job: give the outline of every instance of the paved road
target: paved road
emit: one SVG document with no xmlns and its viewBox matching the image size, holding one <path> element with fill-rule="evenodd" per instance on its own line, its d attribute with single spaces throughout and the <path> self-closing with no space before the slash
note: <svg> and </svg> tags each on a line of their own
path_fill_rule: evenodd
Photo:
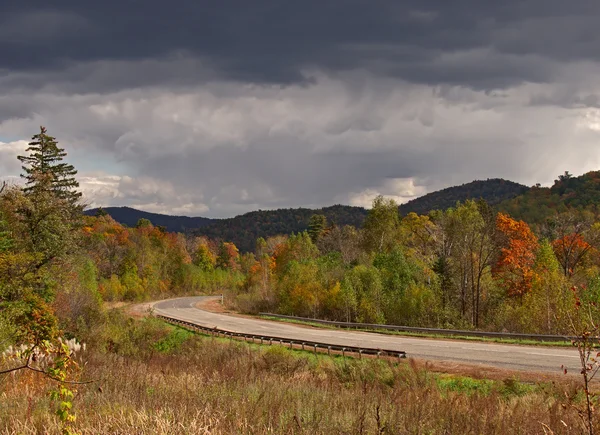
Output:
<svg viewBox="0 0 600 435">
<path fill-rule="evenodd" d="M 570 348 L 557 348 L 537 346 L 525 346 L 456 340 L 451 340 L 407 337 L 355 331 L 324 329 L 300 326 L 293 324 L 219 314 L 199 309 L 194 306 L 208 297 L 187 297 L 157 302 L 153 305 L 155 313 L 194 323 L 207 327 L 217 327 L 223 330 L 261 335 L 269 335 L 296 340 L 316 341 L 345 346 L 360 346 L 401 351 L 405 351 L 409 357 L 431 360 L 448 361 L 503 368 L 514 370 L 560 373 L 563 364 L 569 368 L 570 373 L 576 373 L 579 359 L 576 349 Z"/>
</svg>

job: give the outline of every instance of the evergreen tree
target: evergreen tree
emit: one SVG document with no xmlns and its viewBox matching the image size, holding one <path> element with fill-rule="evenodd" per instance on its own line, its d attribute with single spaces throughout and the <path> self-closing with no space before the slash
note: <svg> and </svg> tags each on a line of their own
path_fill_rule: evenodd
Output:
<svg viewBox="0 0 600 435">
<path fill-rule="evenodd" d="M 29 155 L 17 157 L 23 164 L 22 168 L 25 173 L 20 175 L 27 180 L 24 192 L 28 195 L 41 190 L 49 190 L 54 196 L 67 202 L 72 207 L 81 212 L 82 207 L 79 203 L 82 194 L 76 189 L 80 186 L 75 177 L 77 172 L 73 166 L 62 161 L 67 154 L 63 149 L 58 147 L 58 143 L 54 137 L 47 135 L 46 128 L 42 126 L 39 133 L 33 136 L 26 151 Z M 49 178 L 49 182 L 44 181 Z"/>
<path fill-rule="evenodd" d="M 311 216 L 308 227 L 308 233 L 313 243 L 316 243 L 327 228 L 327 218 L 323 215 L 318 215 L 316 214 Z"/>
</svg>

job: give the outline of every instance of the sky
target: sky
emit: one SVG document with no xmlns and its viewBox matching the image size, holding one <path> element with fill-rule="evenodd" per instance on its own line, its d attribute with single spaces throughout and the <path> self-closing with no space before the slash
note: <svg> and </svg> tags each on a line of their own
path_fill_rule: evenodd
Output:
<svg viewBox="0 0 600 435">
<path fill-rule="evenodd" d="M 497 3 L 478 0 L 307 0 L 290 2 L 278 0 L 171 0 L 80 1 L 4 0 L 0 4 L 0 179 L 18 183 L 21 164 L 16 159 L 42 124 L 68 153 L 67 161 L 75 166 L 86 203 L 92 206 L 130 206 L 153 212 L 193 216 L 228 217 L 254 210 L 343 204 L 368 206 L 378 193 L 403 202 L 434 190 L 479 179 L 502 177 L 528 185 L 549 185 L 562 172 L 580 174 L 600 167 L 600 2 L 596 0 L 505 0 Z"/>
</svg>

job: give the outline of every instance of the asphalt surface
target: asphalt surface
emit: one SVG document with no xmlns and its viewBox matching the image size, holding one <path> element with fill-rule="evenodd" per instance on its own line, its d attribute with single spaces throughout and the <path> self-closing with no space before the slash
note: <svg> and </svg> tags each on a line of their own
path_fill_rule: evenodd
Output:
<svg viewBox="0 0 600 435">
<path fill-rule="evenodd" d="M 567 367 L 570 373 L 578 373 L 579 356 L 575 348 L 564 347 L 527 346 L 456 340 L 408 337 L 356 331 L 324 329 L 291 324 L 209 312 L 195 307 L 198 303 L 211 297 L 188 297 L 155 302 L 153 306 L 155 313 L 204 326 L 228 331 L 269 336 L 274 336 L 296 340 L 316 341 L 335 345 L 377 348 L 406 352 L 407 356 L 427 360 L 447 361 L 523 371 L 561 373 L 561 365 Z"/>
</svg>

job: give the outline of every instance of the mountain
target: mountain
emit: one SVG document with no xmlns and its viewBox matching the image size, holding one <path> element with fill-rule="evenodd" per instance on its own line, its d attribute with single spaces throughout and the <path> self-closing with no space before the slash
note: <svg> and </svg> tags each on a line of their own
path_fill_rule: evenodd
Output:
<svg viewBox="0 0 600 435">
<path fill-rule="evenodd" d="M 144 218 L 150 220 L 154 226 L 164 226 L 168 232 L 186 232 L 190 230 L 200 228 L 210 224 L 214 220 L 209 218 L 199 217 L 174 216 L 147 212 L 128 207 L 107 207 L 102 209 L 118 222 L 128 226 L 133 227 L 137 224 L 138 220 Z M 93 216 L 97 214 L 99 210 L 97 207 L 83 212 L 87 215 Z"/>
<path fill-rule="evenodd" d="M 255 242 L 258 237 L 267 237 L 282 234 L 298 233 L 307 229 L 310 217 L 315 214 L 325 215 L 329 224 L 344 225 L 361 226 L 368 212 L 365 208 L 340 205 L 335 205 L 319 209 L 298 208 L 294 209 L 262 210 L 250 212 L 233 218 L 214 221 L 209 225 L 196 230 L 195 234 L 202 235 L 212 238 L 233 241 L 241 251 L 254 251 Z"/>
<path fill-rule="evenodd" d="M 539 224 L 555 214 L 569 210 L 586 211 L 598 216 L 600 215 L 600 171 L 592 171 L 576 177 L 566 172 L 558 177 L 550 188 L 542 187 L 537 185 L 517 197 L 505 201 L 498 205 L 498 209 L 509 214 L 515 218 L 524 220 L 530 224 Z"/>
<path fill-rule="evenodd" d="M 365 208 L 340 205 L 335 205 L 319 209 L 300 208 L 294 209 L 262 210 L 250 212 L 233 218 L 223 219 L 213 219 L 201 217 L 172 216 L 142 211 L 128 207 L 108 207 L 102 209 L 118 222 L 131 227 L 135 226 L 139 219 L 145 218 L 151 221 L 155 226 L 164 226 L 169 232 L 188 232 L 235 243 L 242 252 L 253 251 L 255 242 L 258 237 L 267 237 L 282 234 L 298 233 L 307 229 L 310 217 L 314 214 L 324 214 L 330 224 L 361 226 L 367 213 Z M 99 208 L 84 211 L 88 215 L 97 215 Z"/>
<path fill-rule="evenodd" d="M 363 208 L 343 205 L 335 205 L 319 209 L 298 208 L 292 209 L 264 210 L 255 211 L 227 219 L 212 219 L 201 217 L 172 216 L 146 212 L 127 207 L 108 207 L 103 209 L 117 221 L 128 226 L 135 226 L 139 219 L 144 218 L 150 220 L 155 226 L 163 226 L 170 232 L 191 232 L 197 235 L 233 242 L 242 252 L 253 251 L 257 237 L 267 237 L 282 234 L 298 233 L 307 229 L 309 219 L 314 214 L 324 214 L 330 224 L 343 225 L 361 226 L 367 214 L 367 210 Z M 487 179 L 489 180 L 476 181 L 430 193 L 400 206 L 400 212 L 404 215 L 412 211 L 422 215 L 436 209 L 445 209 L 453 206 L 459 201 L 482 198 L 492 205 L 496 205 L 504 201 L 528 193 L 528 187 L 502 179 Z M 95 215 L 99 209 L 92 209 L 84 212 L 89 215 Z"/>
<path fill-rule="evenodd" d="M 403 215 L 413 212 L 423 215 L 428 213 L 433 210 L 443 210 L 455 206 L 458 201 L 463 202 L 469 199 L 484 199 L 492 206 L 498 205 L 502 202 L 516 197 L 523 194 L 529 190 L 527 186 L 504 179 L 494 178 L 495 179 L 478 180 L 458 186 L 454 186 L 430 193 L 407 202 L 407 203 L 400 205 L 400 213 Z"/>
</svg>

